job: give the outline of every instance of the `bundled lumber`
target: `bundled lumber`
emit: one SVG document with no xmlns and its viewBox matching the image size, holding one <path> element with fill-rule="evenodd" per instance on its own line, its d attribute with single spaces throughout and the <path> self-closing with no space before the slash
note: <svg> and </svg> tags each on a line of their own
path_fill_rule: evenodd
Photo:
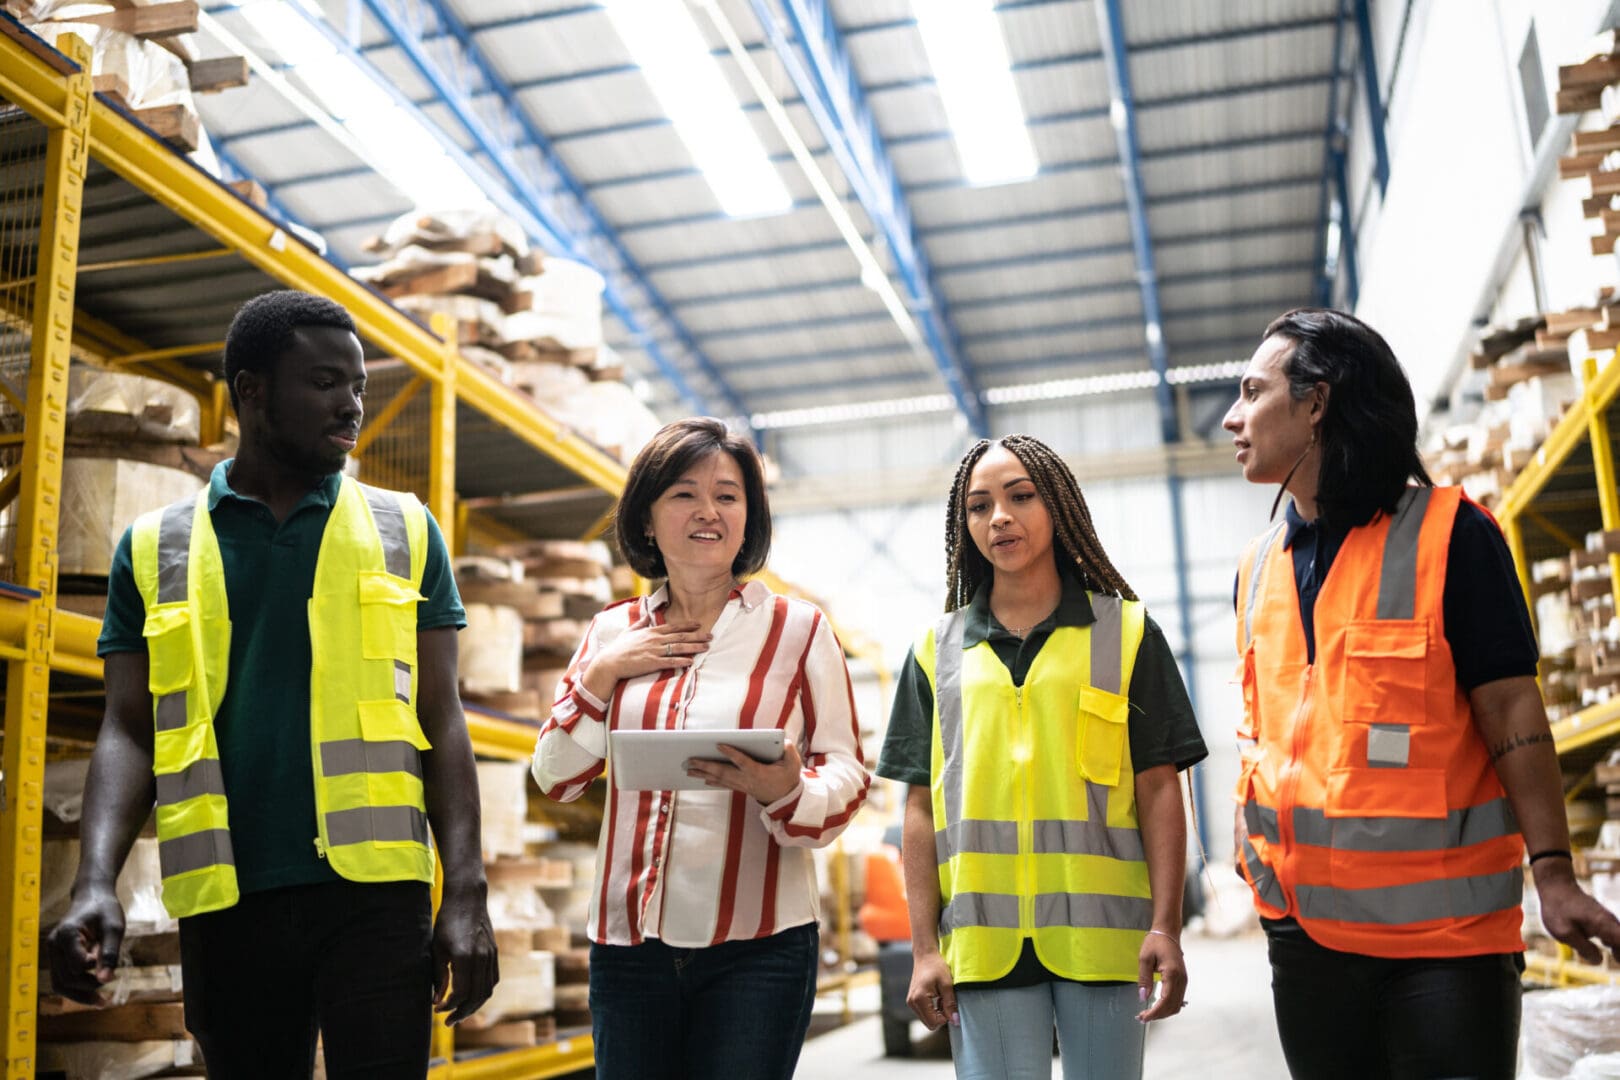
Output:
<svg viewBox="0 0 1620 1080">
<path fill-rule="evenodd" d="M 143 3 L 98 3 L 79 0 L 6 0 L 5 9 L 40 37 L 54 45 L 64 33 L 78 34 L 92 47 L 93 90 L 144 124 L 159 138 L 185 153 L 197 152 L 204 140 L 193 96 L 246 85 L 249 73 L 245 56 L 197 57 L 190 36 L 198 30 L 200 6 L 197 0 L 149 0 Z"/>
<path fill-rule="evenodd" d="M 354 269 L 354 275 L 424 321 L 441 314 L 454 324 L 457 344 L 469 360 L 543 407 L 576 432 L 627 462 L 659 426 L 657 419 L 624 383 L 624 365 L 602 339 L 602 277 L 593 268 L 532 250 L 518 225 L 493 211 L 448 211 L 405 214 L 364 246 L 382 262 Z"/>
</svg>

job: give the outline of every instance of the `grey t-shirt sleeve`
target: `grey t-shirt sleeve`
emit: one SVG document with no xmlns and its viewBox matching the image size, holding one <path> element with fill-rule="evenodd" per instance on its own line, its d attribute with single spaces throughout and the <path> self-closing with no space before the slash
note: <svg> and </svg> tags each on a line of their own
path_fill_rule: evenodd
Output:
<svg viewBox="0 0 1620 1080">
<path fill-rule="evenodd" d="M 1151 617 L 1145 617 L 1144 635 L 1137 654 L 1128 695 L 1131 708 L 1128 732 L 1133 769 L 1138 773 L 1163 764 L 1173 764 L 1178 771 L 1186 770 L 1209 755 L 1177 664 L 1161 630 Z"/>
<path fill-rule="evenodd" d="M 926 786 L 930 784 L 931 747 L 934 705 L 932 687 L 911 649 L 902 665 L 897 683 L 887 731 L 875 772 L 880 776 L 916 786 Z"/>
</svg>

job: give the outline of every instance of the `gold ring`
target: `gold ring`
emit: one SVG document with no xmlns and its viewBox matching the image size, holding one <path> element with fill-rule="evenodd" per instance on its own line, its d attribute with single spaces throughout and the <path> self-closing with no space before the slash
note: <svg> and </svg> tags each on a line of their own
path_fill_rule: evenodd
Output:
<svg viewBox="0 0 1620 1080">
<path fill-rule="evenodd" d="M 672 643 L 666 643 L 664 650 L 664 654 L 666 658 L 672 656 Z"/>
</svg>

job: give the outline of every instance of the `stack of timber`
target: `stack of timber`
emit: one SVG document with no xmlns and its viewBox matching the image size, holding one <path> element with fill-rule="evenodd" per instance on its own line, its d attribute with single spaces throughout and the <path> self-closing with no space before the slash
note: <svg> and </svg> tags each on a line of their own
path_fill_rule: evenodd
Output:
<svg viewBox="0 0 1620 1080">
<path fill-rule="evenodd" d="M 59 604 L 65 608 L 100 618 L 105 606 L 106 578 L 116 546 L 125 529 L 141 514 L 194 494 L 225 454 L 224 447 L 199 447 L 199 405 L 189 393 L 158 380 L 75 362 L 70 369 L 66 423 L 68 453 L 63 465 L 58 546 Z M 0 512 L 0 567 L 8 562 L 19 507 L 15 502 Z M 23 416 L 9 408 L 0 408 L 0 432 L 21 432 Z M 10 472 L 20 463 L 21 445 L 0 448 L 0 463 Z"/>
<path fill-rule="evenodd" d="M 1540 560 L 1530 566 L 1531 592 L 1540 643 L 1543 696 L 1551 719 L 1555 722 L 1584 708 L 1600 704 L 1620 694 L 1620 622 L 1616 622 L 1611 557 L 1620 554 L 1620 531 L 1600 531 L 1586 534 L 1583 547 L 1570 552 L 1567 557 Z"/>
<path fill-rule="evenodd" d="M 546 716 L 570 658 L 592 618 L 611 598 L 609 547 L 600 541 L 534 541 L 503 544 L 487 555 L 463 557 L 455 561 L 457 581 L 468 615 L 469 633 L 462 636 L 460 676 L 464 701 L 472 707 L 538 724 Z"/>
<path fill-rule="evenodd" d="M 93 47 L 93 89 L 106 100 L 127 112 L 168 144 L 188 154 L 202 150 L 201 160 L 217 173 L 198 115 L 193 95 L 246 85 L 249 76 L 246 58 L 238 56 L 200 57 L 192 36 L 198 29 L 200 6 L 197 0 L 143 0 L 98 3 L 79 0 L 5 0 L 4 10 L 49 43 L 56 45 L 63 34 L 75 33 Z"/>
<path fill-rule="evenodd" d="M 1620 206 L 1616 206 L 1616 196 L 1620 194 L 1620 36 L 1609 30 L 1592 44 L 1588 58 L 1576 64 L 1560 66 L 1557 111 L 1561 114 L 1592 114 L 1595 119 L 1582 130 L 1575 133 L 1571 150 L 1559 163 L 1560 176 L 1565 179 L 1585 178 L 1590 186 L 1588 196 L 1583 202 L 1583 214 L 1595 225 L 1590 247 L 1594 255 L 1610 255 L 1620 237 Z"/>
<path fill-rule="evenodd" d="M 61 1073 L 69 1078 L 142 1077 L 154 1075 L 202 1075 L 201 1059 L 186 1031 L 182 1002 L 178 927 L 162 906 L 158 844 L 149 821 L 118 878 L 117 893 L 125 911 L 126 933 L 114 978 L 102 989 L 100 1006 L 85 1006 L 61 996 L 49 985 L 48 964 L 40 965 L 45 977 L 39 1002 L 39 1071 Z M 65 912 L 79 859 L 78 826 L 87 758 L 79 757 L 48 761 L 44 789 L 44 842 L 42 847 L 40 921 L 42 942 Z"/>
<path fill-rule="evenodd" d="M 1475 500 L 1492 507 L 1531 459 L 1561 415 L 1578 395 L 1578 385 L 1570 370 L 1569 329 L 1575 325 L 1565 314 L 1524 318 L 1486 328 L 1471 355 L 1471 367 L 1483 373 L 1484 406 L 1473 422 L 1443 431 L 1439 448 L 1430 454 L 1427 464 L 1437 482 L 1461 484 Z"/>
<path fill-rule="evenodd" d="M 617 458 L 628 461 L 658 426 L 657 420 L 624 382 L 624 365 L 602 338 L 602 278 L 592 268 L 531 249 L 521 229 L 507 217 L 488 211 L 412 213 L 394 221 L 384 234 L 367 242 L 366 249 L 384 261 L 352 272 L 405 310 L 425 320 L 438 313 L 452 319 L 462 354 Z"/>
</svg>

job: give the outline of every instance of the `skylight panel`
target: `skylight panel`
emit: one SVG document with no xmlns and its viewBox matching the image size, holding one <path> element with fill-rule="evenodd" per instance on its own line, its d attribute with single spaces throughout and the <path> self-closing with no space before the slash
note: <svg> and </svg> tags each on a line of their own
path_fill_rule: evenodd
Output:
<svg viewBox="0 0 1620 1080">
<path fill-rule="evenodd" d="M 250 0 L 236 9 L 283 60 L 320 106 L 349 131 L 375 167 L 419 208 L 476 208 L 488 203 L 480 188 L 448 154 L 438 138 L 418 118 L 396 102 L 377 80 L 336 47 L 310 20 L 324 18 L 312 0 L 283 3 L 276 0 Z"/>
<path fill-rule="evenodd" d="M 1012 77 L 1007 49 L 991 0 L 912 0 L 920 31 L 969 184 L 988 185 L 1026 180 L 1036 174 L 1039 164 Z"/>
<path fill-rule="evenodd" d="M 725 212 L 734 218 L 782 213 L 793 205 L 791 196 L 709 50 L 684 0 L 606 0 L 605 9 L 636 64 L 641 68 L 657 98 Z"/>
</svg>

